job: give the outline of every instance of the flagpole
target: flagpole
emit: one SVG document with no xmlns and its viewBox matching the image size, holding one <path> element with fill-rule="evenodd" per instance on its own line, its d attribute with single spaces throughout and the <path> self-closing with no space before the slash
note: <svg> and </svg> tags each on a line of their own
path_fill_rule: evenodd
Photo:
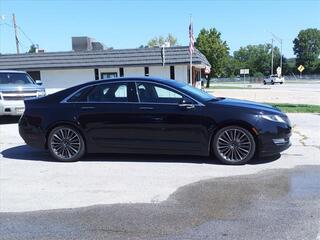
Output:
<svg viewBox="0 0 320 240">
<path fill-rule="evenodd" d="M 190 53 L 190 85 L 193 85 L 192 79 L 193 81 L 192 76 L 192 59 L 193 51 L 189 51 Z M 190 25 L 192 28 L 192 35 L 193 33 L 192 18 L 192 17 L 190 14 Z M 190 38 L 190 43 L 188 44 L 191 44 L 191 40 Z"/>
</svg>

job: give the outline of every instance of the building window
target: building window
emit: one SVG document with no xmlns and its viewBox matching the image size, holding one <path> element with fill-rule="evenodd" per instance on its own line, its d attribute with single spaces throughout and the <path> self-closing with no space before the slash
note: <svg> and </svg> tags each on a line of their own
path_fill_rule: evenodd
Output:
<svg viewBox="0 0 320 240">
<path fill-rule="evenodd" d="M 95 80 L 99 80 L 99 70 L 98 69 L 94 69 Z"/>
<path fill-rule="evenodd" d="M 120 67 L 122 68 L 119 68 L 119 76 L 122 77 L 124 76 L 124 68 Z"/>
<path fill-rule="evenodd" d="M 145 76 L 149 76 L 149 67 L 146 67 L 144 68 Z"/>
<path fill-rule="evenodd" d="M 117 76 L 117 72 L 105 72 L 101 73 L 101 79 L 116 78 Z"/>
<path fill-rule="evenodd" d="M 33 80 L 41 80 L 41 78 L 40 71 L 27 71 L 27 73 L 31 76 Z"/>
<path fill-rule="evenodd" d="M 175 79 L 175 70 L 174 66 L 170 66 L 170 79 L 174 79 L 173 80 Z"/>
</svg>

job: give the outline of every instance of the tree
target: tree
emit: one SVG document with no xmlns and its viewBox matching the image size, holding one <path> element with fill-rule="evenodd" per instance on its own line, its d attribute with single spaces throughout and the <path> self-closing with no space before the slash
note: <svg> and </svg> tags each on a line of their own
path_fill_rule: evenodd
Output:
<svg viewBox="0 0 320 240">
<path fill-rule="evenodd" d="M 33 43 L 30 47 L 29 51 L 27 52 L 30 53 L 36 53 L 37 48 L 38 50 L 38 45 L 34 44 Z"/>
<path fill-rule="evenodd" d="M 250 76 L 263 76 L 270 75 L 271 71 L 271 58 L 272 54 L 271 52 L 272 48 L 272 44 L 261 44 L 257 45 L 249 45 L 245 47 L 241 47 L 239 50 L 234 52 L 234 58 L 239 62 L 239 66 L 238 73 L 241 68 L 246 68 L 250 69 Z M 274 62 L 273 66 L 274 66 L 273 72 L 276 73 L 276 69 L 280 64 L 280 52 L 278 48 L 274 46 Z"/>
<path fill-rule="evenodd" d="M 296 71 L 296 59 L 294 58 L 288 58 L 290 59 L 283 57 L 283 75 L 291 75 L 292 73 Z"/>
<path fill-rule="evenodd" d="M 176 38 L 171 34 L 169 33 L 167 37 L 165 38 L 162 36 L 152 38 L 148 43 L 148 47 L 157 47 L 165 45 L 165 43 L 169 43 L 169 45 L 170 47 L 178 45 L 177 44 L 177 38 Z"/>
<path fill-rule="evenodd" d="M 239 71 L 241 63 L 236 59 L 232 56 L 228 56 L 228 60 L 226 65 L 224 69 L 224 73 L 226 77 L 234 77 L 239 75 Z"/>
<path fill-rule="evenodd" d="M 320 30 L 315 28 L 308 28 L 310 29 L 301 30 L 298 35 L 293 41 L 294 45 L 293 49 L 297 59 L 296 60 L 296 66 L 299 66 L 301 64 L 305 66 L 305 72 L 308 73 L 320 73 L 320 58 L 319 60 L 320 52 Z"/>
<path fill-rule="evenodd" d="M 196 39 L 195 45 L 197 49 L 205 55 L 211 65 L 212 70 L 210 75 L 211 77 L 216 76 L 214 77 L 219 77 L 224 74 L 224 70 L 227 63 L 228 59 L 229 48 L 226 42 L 221 39 L 221 33 L 214 28 L 208 30 L 203 28 L 200 32 Z M 207 87 L 209 87 L 209 79 L 207 82 Z"/>
</svg>

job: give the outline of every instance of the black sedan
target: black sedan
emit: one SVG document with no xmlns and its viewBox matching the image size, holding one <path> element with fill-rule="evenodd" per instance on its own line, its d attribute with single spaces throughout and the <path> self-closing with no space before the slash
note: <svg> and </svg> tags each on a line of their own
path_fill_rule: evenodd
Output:
<svg viewBox="0 0 320 240">
<path fill-rule="evenodd" d="M 90 82 L 70 88 L 42 98 L 25 100 L 25 111 L 19 122 L 19 131 L 21 136 L 28 145 L 48 149 L 54 158 L 60 161 L 75 161 L 79 159 L 86 153 L 132 153 L 201 155 L 208 156 L 213 153 L 221 162 L 229 164 L 242 164 L 247 162 L 257 155 L 274 155 L 290 147 L 291 124 L 287 116 L 278 109 L 268 105 L 239 100 L 215 97 L 186 84 L 171 80 L 148 78 L 115 78 Z"/>
</svg>

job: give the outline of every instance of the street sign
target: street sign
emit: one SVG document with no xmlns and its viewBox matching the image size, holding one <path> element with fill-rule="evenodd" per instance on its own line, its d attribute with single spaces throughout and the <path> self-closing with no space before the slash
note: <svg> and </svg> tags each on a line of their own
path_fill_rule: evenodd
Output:
<svg viewBox="0 0 320 240">
<path fill-rule="evenodd" d="M 208 66 L 205 66 L 204 72 L 206 73 L 204 74 L 210 74 L 211 70 L 212 69 Z"/>
<path fill-rule="evenodd" d="M 249 69 L 240 69 L 240 74 L 249 74 Z"/>
<path fill-rule="evenodd" d="M 299 70 L 297 71 L 300 71 L 301 74 L 304 70 L 305 69 L 303 65 L 301 65 L 297 68 Z"/>
<path fill-rule="evenodd" d="M 277 67 L 277 69 L 276 69 L 278 77 L 280 77 L 282 75 L 282 71 L 281 67 Z"/>
</svg>

